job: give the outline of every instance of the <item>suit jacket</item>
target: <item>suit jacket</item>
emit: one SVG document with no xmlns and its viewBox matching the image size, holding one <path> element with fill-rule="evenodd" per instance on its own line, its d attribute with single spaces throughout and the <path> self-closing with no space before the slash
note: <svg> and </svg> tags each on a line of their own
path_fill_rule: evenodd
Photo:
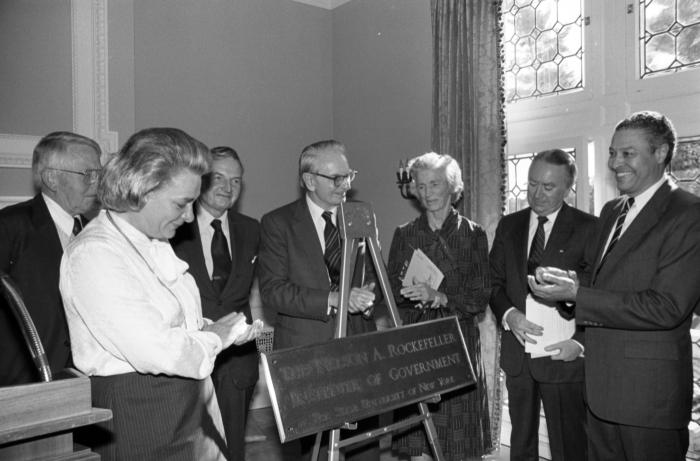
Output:
<svg viewBox="0 0 700 461">
<path fill-rule="evenodd" d="M 42 196 L 39 194 L 32 199 L 0 210 L 0 270 L 9 274 L 18 286 L 28 310 L 37 329 L 47 355 L 50 367 L 55 374 L 70 364 L 70 347 L 68 330 L 59 289 L 59 268 L 63 251 L 57 230 Z M 39 375 L 21 333 L 21 328 L 3 297 L 0 302 L 0 385 L 11 385 L 39 381 Z"/>
<path fill-rule="evenodd" d="M 194 277 L 200 292 L 203 316 L 214 321 L 234 311 L 244 313 L 248 321 L 252 321 L 249 299 L 250 292 L 254 277 L 259 243 L 259 223 L 253 219 L 229 209 L 227 213 L 231 240 L 231 251 L 232 269 L 223 291 L 219 295 L 213 285 L 206 267 L 198 224 L 196 220 L 190 223 L 186 223 L 179 227 L 171 242 L 176 255 L 189 264 L 189 272 Z M 216 372 L 229 374 L 238 388 L 254 386 L 258 379 L 258 360 L 256 343 L 253 341 L 240 346 L 231 346 L 220 353 L 216 363 Z"/>
<path fill-rule="evenodd" d="M 524 313 L 528 287 L 527 281 L 528 235 L 531 209 L 528 208 L 503 217 L 498 225 L 489 259 L 492 282 L 492 290 L 490 305 L 500 326 L 504 314 L 511 307 L 515 307 Z M 564 203 L 557 217 L 547 241 L 540 266 L 555 266 L 563 269 L 574 270 L 585 280 L 592 267 L 585 250 L 587 242 L 594 237 L 596 218 Z M 555 383 L 583 381 L 583 358 L 578 358 L 572 362 L 554 361 L 547 357 L 530 360 L 529 366 L 532 374 L 537 381 Z M 520 375 L 524 361 L 527 357 L 523 348 L 511 332 L 504 332 L 501 336 L 501 367 L 508 375 Z M 578 331 L 573 338 L 583 343 L 583 331 Z"/>
<path fill-rule="evenodd" d="M 691 412 L 692 385 L 691 348 L 689 331 L 693 309 L 700 299 L 700 198 L 678 188 L 667 181 L 653 196 L 622 235 L 602 266 L 598 268 L 607 240 L 624 200 L 616 199 L 606 204 L 602 210 L 596 248 L 597 258 L 591 288 L 580 287 L 576 299 L 576 322 L 586 326 L 586 387 L 590 409 L 600 418 L 620 424 L 667 429 L 687 428 Z"/>
<path fill-rule="evenodd" d="M 328 297 L 330 290 L 330 282 L 321 247 L 305 197 L 266 214 L 261 221 L 261 244 L 258 271 L 262 301 L 265 307 L 276 310 L 274 345 L 276 349 L 327 341 L 334 337 L 335 317 L 328 314 Z M 375 322 L 358 314 L 349 314 L 348 319 L 348 335 L 376 330 Z M 358 252 L 357 265 L 364 262 L 364 253 Z"/>
</svg>

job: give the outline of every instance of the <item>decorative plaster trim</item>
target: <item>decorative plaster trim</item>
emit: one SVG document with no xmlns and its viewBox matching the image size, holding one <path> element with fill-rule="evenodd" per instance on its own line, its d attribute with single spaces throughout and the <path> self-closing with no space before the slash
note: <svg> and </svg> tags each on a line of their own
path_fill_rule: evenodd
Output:
<svg viewBox="0 0 700 461">
<path fill-rule="evenodd" d="M 113 152 L 117 149 L 118 139 L 117 133 L 109 131 L 109 110 L 108 63 L 108 39 L 107 0 L 71 0 L 73 80 L 73 127 L 76 132 L 95 139 L 106 153 Z"/>
<path fill-rule="evenodd" d="M 0 167 L 5 168 L 30 168 L 31 164 L 32 152 L 41 137 L 25 135 L 5 134 L 0 134 Z"/>
<path fill-rule="evenodd" d="M 4 208 L 4 207 L 8 206 L 25 201 L 30 199 L 32 197 L 18 196 L 0 196 L 0 209 Z"/>
<path fill-rule="evenodd" d="M 72 77 L 73 105 L 73 131 L 96 140 L 105 153 L 116 152 L 118 144 L 118 134 L 109 130 L 108 44 L 107 21 L 107 0 L 71 0 L 71 31 L 73 72 Z M 18 134 L 0 134 L 0 167 L 11 168 L 30 168 L 32 152 L 41 137 Z"/>
<path fill-rule="evenodd" d="M 331 10 L 341 5 L 350 1 L 351 0 L 292 0 L 297 2 L 326 9 Z"/>
</svg>

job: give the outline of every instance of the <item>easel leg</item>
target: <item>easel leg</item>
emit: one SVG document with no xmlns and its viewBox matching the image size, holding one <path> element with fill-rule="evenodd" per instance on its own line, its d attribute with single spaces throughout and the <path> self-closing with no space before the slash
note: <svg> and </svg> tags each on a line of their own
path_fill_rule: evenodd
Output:
<svg viewBox="0 0 700 461">
<path fill-rule="evenodd" d="M 311 461 L 318 461 L 320 452 L 320 448 L 322 436 L 322 432 L 320 432 L 316 434 L 314 445 L 311 458 Z"/>
<path fill-rule="evenodd" d="M 423 422 L 428 440 L 430 446 L 434 455 L 434 461 L 445 461 L 440 445 L 437 440 L 437 432 L 427 405 L 425 402 L 420 402 L 419 405 L 420 412 L 425 418 Z"/>
</svg>

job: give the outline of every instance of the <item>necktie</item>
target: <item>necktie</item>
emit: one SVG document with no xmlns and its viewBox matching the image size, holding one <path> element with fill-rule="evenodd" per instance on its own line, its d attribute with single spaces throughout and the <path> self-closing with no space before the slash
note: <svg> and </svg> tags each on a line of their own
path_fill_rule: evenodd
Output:
<svg viewBox="0 0 700 461">
<path fill-rule="evenodd" d="M 74 217 L 74 223 L 72 231 L 72 236 L 76 236 L 82 231 L 83 227 L 83 225 L 82 216 L 78 215 L 77 215 L 75 216 Z"/>
<path fill-rule="evenodd" d="M 533 275 L 536 269 L 540 264 L 545 247 L 545 236 L 544 225 L 548 220 L 548 218 L 544 216 L 538 216 L 538 224 L 531 246 L 527 264 L 528 274 Z"/>
<path fill-rule="evenodd" d="M 326 211 L 321 214 L 325 222 L 324 235 L 325 245 L 324 260 L 328 270 L 332 291 L 337 290 L 339 285 L 340 269 L 341 253 L 340 236 L 338 230 L 332 221 L 332 212 Z"/>
<path fill-rule="evenodd" d="M 609 244 L 604 255 L 601 260 L 599 267 L 602 266 L 606 258 L 619 240 L 626 217 L 631 207 L 634 203 L 634 197 L 629 197 L 624 204 L 616 221 L 613 233 Z"/>
<path fill-rule="evenodd" d="M 213 267 L 212 282 L 216 290 L 220 293 L 223 289 L 229 276 L 231 269 L 231 259 L 227 240 L 221 228 L 221 221 L 218 219 L 213 219 L 211 225 L 214 229 L 214 233 L 211 245 L 211 252 L 213 263 Z"/>
</svg>

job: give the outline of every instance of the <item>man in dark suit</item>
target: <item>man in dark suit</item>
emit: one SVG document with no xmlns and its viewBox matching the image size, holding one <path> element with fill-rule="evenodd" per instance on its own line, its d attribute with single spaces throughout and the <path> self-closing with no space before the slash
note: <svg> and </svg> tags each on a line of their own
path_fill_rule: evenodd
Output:
<svg viewBox="0 0 700 461">
<path fill-rule="evenodd" d="M 32 170 L 35 184 L 41 192 L 30 200 L 0 210 L 0 271 L 8 273 L 18 286 L 29 313 L 37 329 L 53 373 L 58 372 L 70 364 L 70 342 L 61 298 L 58 288 L 59 268 L 64 246 L 82 229 L 84 214 L 92 212 L 96 206 L 96 190 L 101 168 L 100 162 L 101 148 L 92 139 L 69 132 L 54 132 L 41 139 L 33 151 Z M 39 374 L 23 338 L 20 325 L 2 297 L 0 306 L 0 385 L 14 385 L 37 381 Z"/>
<path fill-rule="evenodd" d="M 582 332 L 577 332 L 571 339 L 545 347 L 555 355 L 535 358 L 525 351 L 525 343 L 537 343 L 537 337 L 542 335 L 543 327 L 526 319 L 526 301 L 528 294 L 527 276 L 540 264 L 556 265 L 584 274 L 591 270 L 584 253 L 585 245 L 594 233 L 596 218 L 567 205 L 564 201 L 576 178 L 576 165 L 572 156 L 560 149 L 539 152 L 534 158 L 529 169 L 527 198 L 530 207 L 506 216 L 499 223 L 490 255 L 490 263 L 492 283 L 491 308 L 505 330 L 501 337 L 501 367 L 505 371 L 509 410 L 511 421 L 511 460 L 538 460 L 538 430 L 540 418 L 540 399 L 544 407 L 553 461 L 586 460 L 585 411 L 583 384 Z"/>
<path fill-rule="evenodd" d="M 244 313 L 249 324 L 252 320 L 250 302 L 259 243 L 259 225 L 257 221 L 231 209 L 240 196 L 243 168 L 238 155 L 234 149 L 224 146 L 211 149 L 212 159 L 211 172 L 203 178 L 202 192 L 196 203 L 196 220 L 179 227 L 171 243 L 177 255 L 189 264 L 189 271 L 198 285 L 202 303 L 203 316 L 215 321 L 232 312 Z M 258 357 L 255 342 L 249 342 L 242 345 L 230 347 L 218 356 L 212 376 L 224 425 L 230 461 L 243 461 L 245 457 L 245 424 L 258 375 Z"/>
<path fill-rule="evenodd" d="M 576 322 L 586 327 L 586 387 L 588 407 L 589 451 L 591 460 L 684 460 L 689 442 L 688 425 L 691 413 L 692 381 L 690 328 L 692 312 L 700 299 L 700 198 L 678 188 L 663 174 L 673 155 L 676 137 L 671 121 L 657 112 L 638 112 L 621 121 L 616 127 L 609 150 L 608 166 L 613 171 L 621 197 L 607 203 L 601 213 L 597 238 L 594 242 L 595 264 L 589 286 L 569 271 L 546 267 L 537 270 L 536 280 L 529 280 L 534 293 L 547 299 L 575 303 Z"/>
<path fill-rule="evenodd" d="M 306 192 L 304 197 L 266 214 L 261 220 L 261 245 L 259 263 L 260 292 L 264 306 L 277 311 L 275 324 L 274 347 L 278 349 L 326 341 L 333 338 L 335 330 L 335 312 L 339 305 L 338 274 L 339 252 L 333 257 L 334 249 L 339 250 L 340 241 L 337 237 L 336 220 L 338 207 L 344 200 L 356 173 L 349 168 L 344 146 L 336 140 L 316 142 L 303 149 L 299 162 L 299 182 Z M 348 335 L 375 330 L 374 320 L 363 314 L 373 305 L 375 294 L 368 285 L 351 288 L 349 298 Z M 308 457 L 313 440 L 313 436 L 302 441 L 302 450 Z M 378 450 L 367 456 L 378 458 Z"/>
</svg>

